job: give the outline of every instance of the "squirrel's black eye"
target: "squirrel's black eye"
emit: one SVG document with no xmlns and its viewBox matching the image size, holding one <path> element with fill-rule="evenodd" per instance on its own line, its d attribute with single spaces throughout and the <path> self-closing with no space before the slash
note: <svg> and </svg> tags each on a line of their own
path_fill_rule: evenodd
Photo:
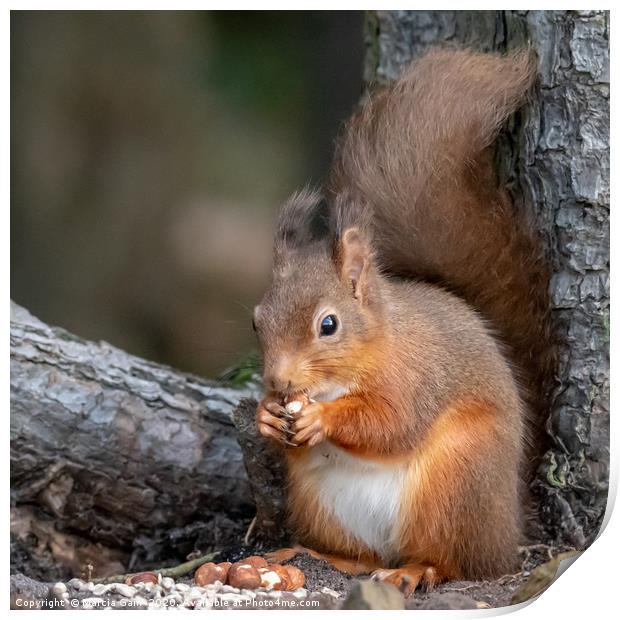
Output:
<svg viewBox="0 0 620 620">
<path fill-rule="evenodd" d="M 256 324 L 254 319 L 252 319 L 252 328 L 254 332 L 257 332 Z"/>
<path fill-rule="evenodd" d="M 337 331 L 338 325 L 337 319 L 335 315 L 331 314 L 325 317 L 321 322 L 320 329 L 320 336 L 331 336 Z"/>
</svg>

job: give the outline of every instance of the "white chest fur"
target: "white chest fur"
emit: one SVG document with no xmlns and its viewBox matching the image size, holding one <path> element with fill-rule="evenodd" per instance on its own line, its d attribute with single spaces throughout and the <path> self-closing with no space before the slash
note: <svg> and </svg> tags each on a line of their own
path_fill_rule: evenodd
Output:
<svg viewBox="0 0 620 620">
<path fill-rule="evenodd" d="M 308 462 L 307 473 L 312 481 L 322 505 L 339 523 L 341 527 L 349 532 L 379 554 L 385 559 L 389 559 L 395 552 L 396 529 L 406 468 L 402 465 L 385 465 L 352 456 L 327 441 L 312 449 Z"/>
</svg>

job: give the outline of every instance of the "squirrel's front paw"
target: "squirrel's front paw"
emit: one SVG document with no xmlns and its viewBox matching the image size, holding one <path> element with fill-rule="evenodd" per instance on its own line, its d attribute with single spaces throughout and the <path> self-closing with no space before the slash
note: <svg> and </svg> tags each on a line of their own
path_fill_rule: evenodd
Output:
<svg viewBox="0 0 620 620">
<path fill-rule="evenodd" d="M 290 423 L 294 418 L 287 412 L 279 398 L 274 395 L 269 395 L 259 403 L 257 410 L 256 419 L 258 431 L 265 437 L 273 439 L 279 442 L 292 447 L 296 447 L 296 445 L 289 440 L 295 433 L 289 427 Z"/>
<path fill-rule="evenodd" d="M 301 445 L 314 446 L 326 439 L 326 430 L 324 422 L 324 416 L 325 404 L 320 402 L 313 402 L 302 409 L 298 417 L 291 427 L 295 433 L 291 440 L 295 444 L 301 446 Z"/>
</svg>

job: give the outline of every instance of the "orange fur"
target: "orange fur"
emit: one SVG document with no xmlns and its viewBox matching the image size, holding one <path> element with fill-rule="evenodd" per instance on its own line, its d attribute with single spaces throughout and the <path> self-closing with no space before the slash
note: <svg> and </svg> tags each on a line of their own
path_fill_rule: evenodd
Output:
<svg viewBox="0 0 620 620">
<path fill-rule="evenodd" d="M 399 416 L 400 410 L 395 410 L 389 401 L 381 399 L 365 390 L 364 392 L 357 392 L 332 402 L 321 404 L 321 418 L 326 435 L 332 442 L 358 456 L 377 459 L 383 458 L 392 462 L 402 457 L 403 451 L 409 448 L 407 419 L 403 416 Z"/>
<path fill-rule="evenodd" d="M 407 492 L 402 502 L 400 517 L 400 538 L 402 542 L 402 559 L 433 566 L 443 578 L 482 577 L 490 572 L 501 573 L 507 572 L 513 567 L 518 534 L 520 509 L 517 496 L 497 498 L 502 492 L 488 476 L 487 469 L 491 463 L 501 469 L 501 458 L 496 451 L 500 445 L 507 460 L 520 449 L 518 438 L 502 438 L 501 412 L 496 406 L 481 402 L 458 402 L 447 408 L 435 422 L 419 449 L 412 454 L 409 470 L 409 479 L 405 486 Z M 516 474 L 499 469 L 494 476 L 513 476 L 513 489 L 517 483 Z M 486 566 L 482 557 L 474 557 L 483 550 L 493 558 Z M 501 528 L 496 517 L 502 515 Z"/>
</svg>

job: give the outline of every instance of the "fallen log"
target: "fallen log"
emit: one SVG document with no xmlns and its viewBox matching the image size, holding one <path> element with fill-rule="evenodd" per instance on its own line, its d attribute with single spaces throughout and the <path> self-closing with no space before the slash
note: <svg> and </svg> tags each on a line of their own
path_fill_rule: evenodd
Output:
<svg viewBox="0 0 620 620">
<path fill-rule="evenodd" d="M 85 341 L 59 328 L 49 327 L 12 302 L 11 309 L 11 500 L 13 507 L 33 506 L 52 520 L 59 531 L 72 532 L 108 547 L 130 549 L 137 537 L 208 521 L 210 517 L 252 518 L 254 506 L 231 414 L 241 398 L 253 398 L 259 393 L 256 383 L 235 389 L 135 357 L 108 344 Z"/>
</svg>

